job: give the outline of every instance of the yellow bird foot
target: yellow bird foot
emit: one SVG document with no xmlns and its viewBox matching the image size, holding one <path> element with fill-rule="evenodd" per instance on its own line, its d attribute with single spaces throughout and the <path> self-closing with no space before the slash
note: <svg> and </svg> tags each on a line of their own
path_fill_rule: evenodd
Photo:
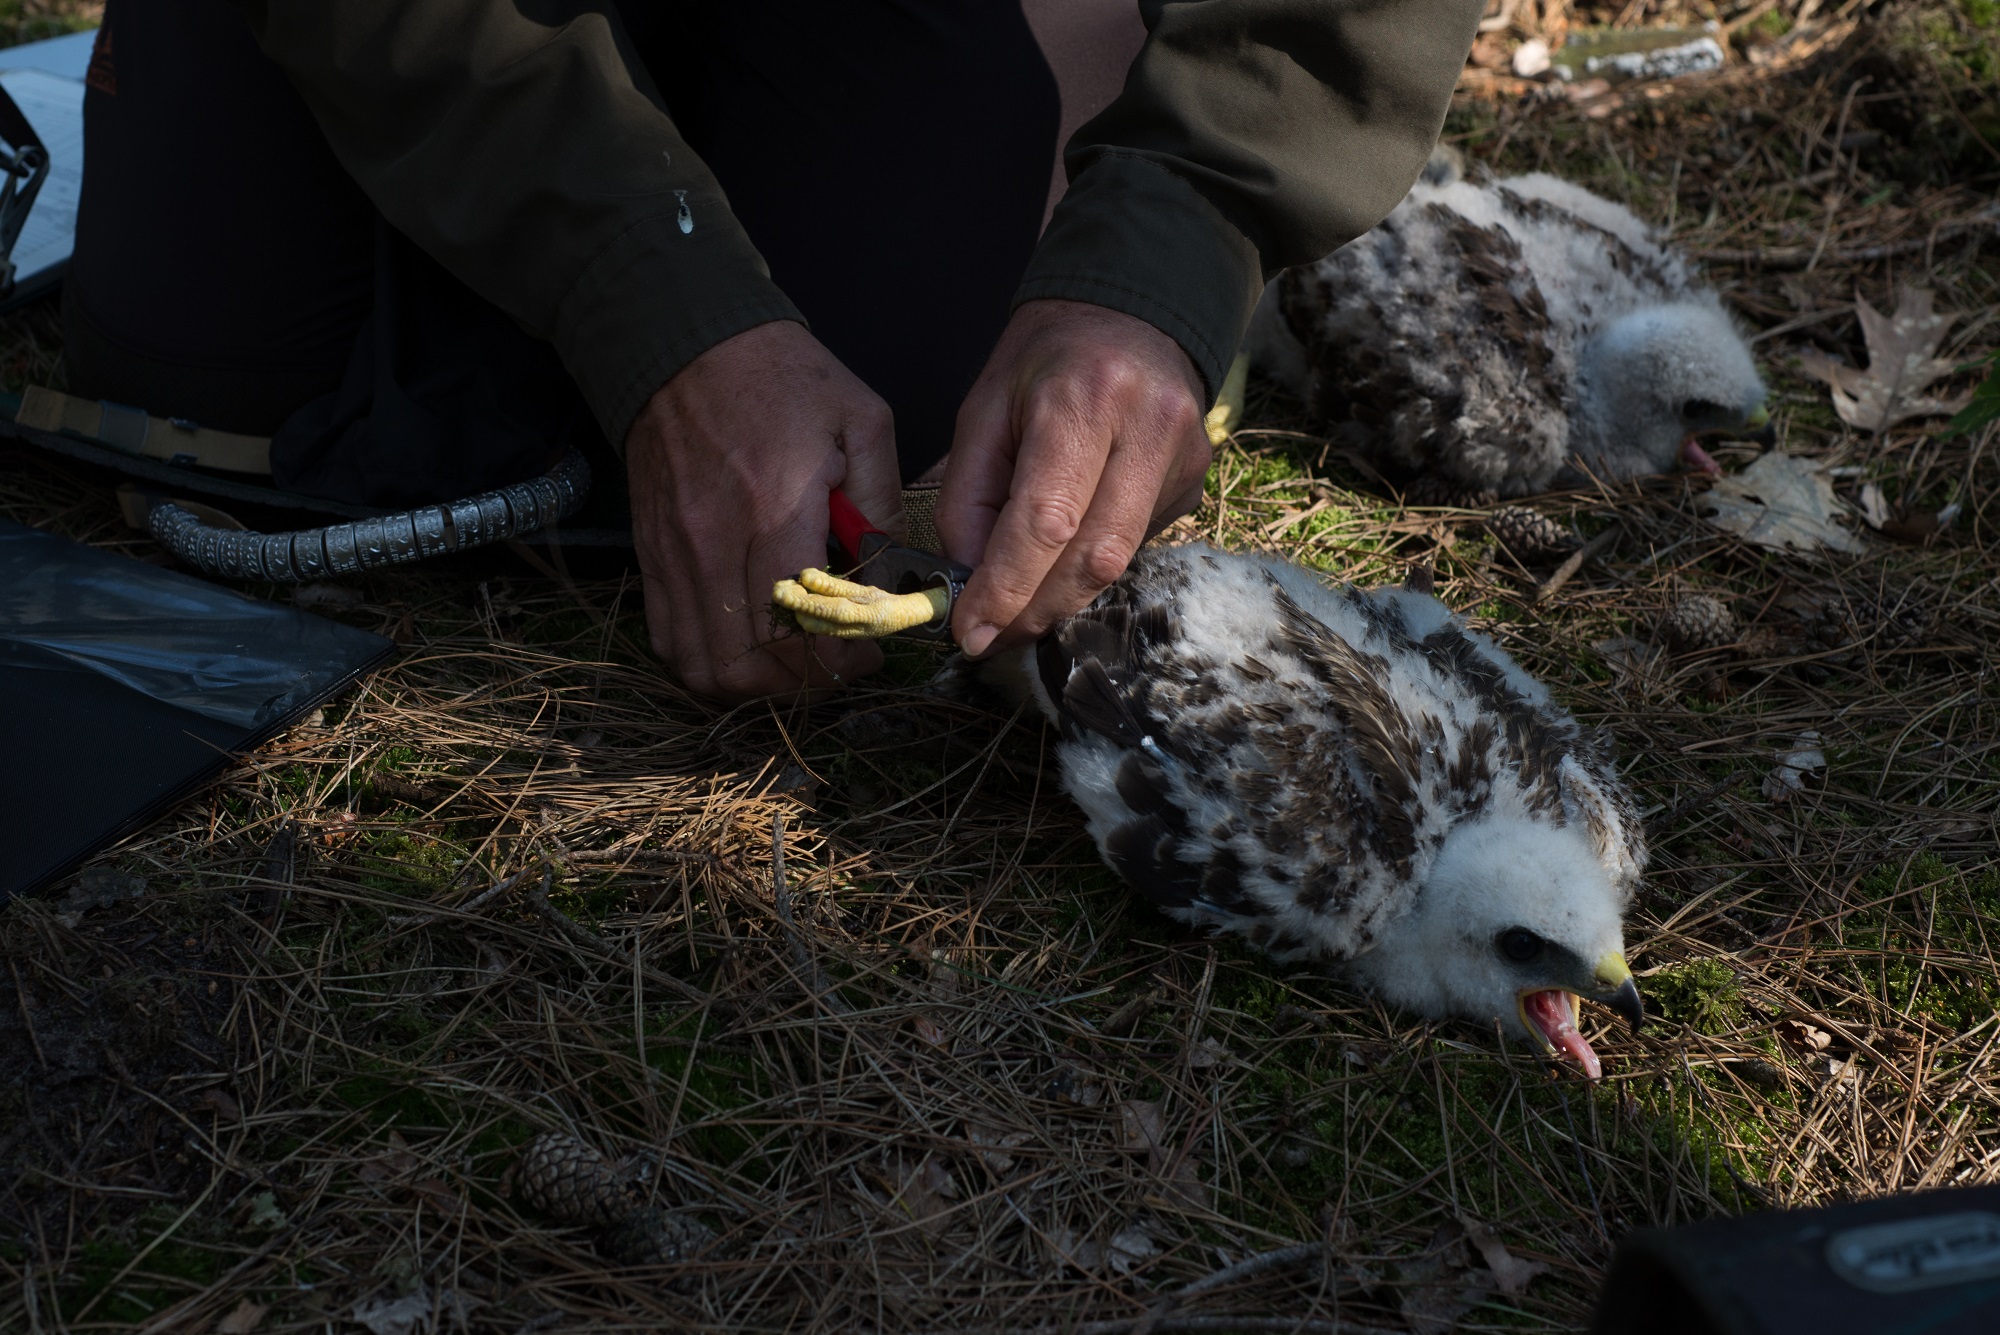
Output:
<svg viewBox="0 0 2000 1335">
<path fill-rule="evenodd" d="M 853 583 L 821 570 L 807 568 L 794 580 L 780 580 L 773 586 L 773 603 L 795 615 L 801 631 L 840 638 L 880 638 L 940 621 L 950 610 L 950 593 L 942 585 L 907 594 L 895 594 L 867 585 Z"/>
<path fill-rule="evenodd" d="M 1215 403 L 1206 416 L 1204 426 L 1212 446 L 1219 448 L 1226 443 L 1239 424 L 1243 410 L 1249 364 L 1247 354 L 1239 352 L 1228 371 Z"/>
</svg>

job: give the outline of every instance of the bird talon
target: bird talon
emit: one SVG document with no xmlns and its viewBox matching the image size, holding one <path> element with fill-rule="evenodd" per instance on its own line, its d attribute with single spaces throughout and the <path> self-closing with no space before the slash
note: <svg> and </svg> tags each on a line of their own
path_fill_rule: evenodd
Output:
<svg viewBox="0 0 2000 1335">
<path fill-rule="evenodd" d="M 940 586 L 908 594 L 893 594 L 881 589 L 845 580 L 821 570 L 806 569 L 794 580 L 780 580 L 773 586 L 773 603 L 794 615 L 800 629 L 807 633 L 842 638 L 881 638 L 935 622 L 949 610 L 949 591 Z"/>
</svg>

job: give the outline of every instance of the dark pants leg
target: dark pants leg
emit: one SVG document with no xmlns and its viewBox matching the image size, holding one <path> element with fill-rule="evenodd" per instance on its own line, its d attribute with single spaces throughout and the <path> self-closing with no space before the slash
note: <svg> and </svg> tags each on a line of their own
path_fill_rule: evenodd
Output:
<svg viewBox="0 0 2000 1335">
<path fill-rule="evenodd" d="M 223 0 L 110 0 L 105 29 L 114 88 L 94 88 L 85 102 L 88 155 L 76 258 L 65 300 L 72 390 L 231 430 L 274 434 L 274 481 L 293 490 L 364 503 L 403 504 L 458 495 L 536 472 L 554 446 L 579 428 L 580 404 L 553 356 L 387 227 L 335 161 L 299 98 Z M 717 172 L 747 230 L 823 342 L 892 405 L 906 478 L 920 473 L 947 450 L 957 406 L 990 350 L 1039 227 L 1057 127 L 1056 87 L 1015 0 L 626 0 L 621 9 L 676 122 Z"/>
<path fill-rule="evenodd" d="M 904 478 L 916 477 L 949 450 L 957 409 L 1007 320 L 1012 295 L 1039 233 L 1061 111 L 1055 81 L 1016 0 L 623 0 L 621 12 L 678 128 L 715 172 L 745 230 L 821 341 L 892 406 Z"/>
<path fill-rule="evenodd" d="M 75 250 L 64 292 L 67 370 L 73 392 L 129 403 L 226 430 L 269 435 L 298 406 L 338 387 L 357 330 L 371 309 L 375 210 L 338 164 L 284 74 L 258 51 L 240 14 L 223 0 L 109 0 L 85 104 L 86 165 Z"/>
<path fill-rule="evenodd" d="M 86 163 L 75 256 L 65 289 L 66 367 L 72 391 L 227 430 L 272 436 L 273 482 L 288 491 L 356 503 L 395 507 L 448 499 L 519 480 L 547 468 L 562 447 L 595 432 L 584 405 L 553 354 L 390 228 L 337 162 L 290 82 L 256 47 L 241 16 L 224 0 L 109 0 L 85 107 Z"/>
</svg>

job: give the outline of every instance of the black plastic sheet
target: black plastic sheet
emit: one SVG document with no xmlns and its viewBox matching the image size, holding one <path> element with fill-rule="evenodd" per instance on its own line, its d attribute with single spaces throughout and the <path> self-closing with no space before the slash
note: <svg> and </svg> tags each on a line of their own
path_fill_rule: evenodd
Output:
<svg viewBox="0 0 2000 1335">
<path fill-rule="evenodd" d="M 236 754 L 282 729 L 388 656 L 394 646 L 385 638 L 9 522 L 0 520 L 0 855 L 0 900 L 46 885 L 97 849 L 136 828 L 227 766 Z"/>
</svg>

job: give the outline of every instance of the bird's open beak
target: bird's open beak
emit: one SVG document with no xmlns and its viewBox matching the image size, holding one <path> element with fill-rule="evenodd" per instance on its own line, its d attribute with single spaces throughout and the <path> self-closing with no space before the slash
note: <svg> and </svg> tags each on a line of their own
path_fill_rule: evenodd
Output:
<svg viewBox="0 0 2000 1335">
<path fill-rule="evenodd" d="M 1576 1060 L 1590 1080 L 1599 1080 L 1602 1073 L 1599 1059 L 1577 1026 L 1578 995 L 1559 988 L 1528 989 L 1517 994 L 1517 1006 L 1522 1026 L 1539 1041 L 1547 1053 Z M 1590 999 L 1609 1006 L 1627 1020 L 1634 1031 L 1640 1029 L 1644 1016 L 1642 1000 L 1622 952 L 1612 951 L 1599 959 L 1593 976 L 1603 989 L 1589 994 Z"/>
<path fill-rule="evenodd" d="M 1592 994 L 1591 999 L 1611 1008 L 1627 1021 L 1631 1029 L 1636 1032 L 1642 1028 L 1644 1017 L 1643 1002 L 1628 965 L 1621 952 L 1613 951 L 1601 958 L 1595 968 L 1595 978 L 1606 987 L 1605 991 Z"/>
<path fill-rule="evenodd" d="M 1694 436 L 1690 435 L 1682 443 L 1681 451 L 1683 464 L 1689 469 L 1712 477 L 1719 476 L 1722 471 L 1721 466 L 1699 443 Z"/>
<path fill-rule="evenodd" d="M 1530 989 L 1517 994 L 1517 1005 L 1522 1026 L 1539 1041 L 1546 1053 L 1576 1061 L 1591 1081 L 1602 1079 L 1601 1061 L 1577 1027 L 1577 995 L 1562 989 Z"/>
</svg>

